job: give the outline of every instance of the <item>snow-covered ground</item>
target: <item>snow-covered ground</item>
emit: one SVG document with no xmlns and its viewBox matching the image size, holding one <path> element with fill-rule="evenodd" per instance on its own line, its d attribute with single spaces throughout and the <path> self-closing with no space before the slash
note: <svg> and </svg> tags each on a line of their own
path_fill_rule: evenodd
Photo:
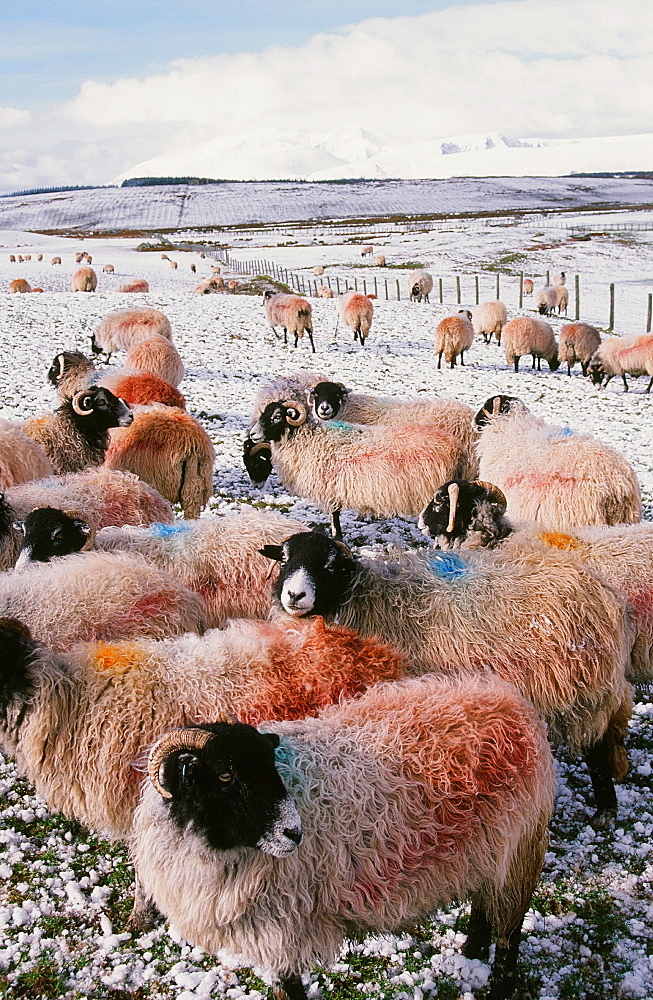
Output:
<svg viewBox="0 0 653 1000">
<path fill-rule="evenodd" d="M 25 417 L 51 408 L 55 399 L 44 378 L 54 354 L 73 345 L 85 349 L 97 320 L 114 308 L 151 304 L 168 314 L 187 372 L 181 391 L 214 440 L 218 452 L 211 509 L 237 508 L 243 502 L 288 511 L 314 524 L 325 524 L 325 516 L 309 502 L 288 495 L 273 475 L 262 491 L 249 484 L 240 456 L 255 388 L 280 373 L 307 367 L 361 390 L 392 395 L 443 394 L 477 407 L 494 391 L 520 396 L 535 412 L 553 422 L 593 433 L 625 454 L 641 480 L 648 518 L 653 520 L 653 401 L 640 378 L 626 395 L 616 380 L 600 393 L 577 373 L 510 371 L 499 347 L 476 341 L 461 369 L 437 371 L 433 353 L 433 332 L 439 318 L 456 310 L 454 274 L 462 275 L 463 303 L 473 302 L 473 274 L 481 275 L 481 301 L 494 295 L 496 274 L 488 268 L 503 259 L 501 287 L 511 315 L 515 315 L 518 272 L 542 276 L 547 270 L 581 274 L 581 318 L 607 322 L 603 294 L 609 282 L 637 290 L 619 332 L 644 331 L 647 292 L 653 289 L 653 234 L 598 237 L 586 243 L 570 243 L 563 232 L 525 225 L 386 235 L 377 244 L 390 263 L 417 259 L 445 278 L 445 303 L 411 304 L 403 299 L 407 271 L 361 266 L 359 241 L 327 241 L 319 228 L 288 233 L 251 232 L 233 240 L 230 253 L 241 259 L 264 258 L 309 277 L 313 265 L 326 262 L 331 278 L 401 282 L 402 301 L 377 300 L 371 337 L 363 350 L 341 328 L 335 338 L 336 303 L 314 299 L 315 356 L 304 341 L 296 350 L 272 338 L 258 297 L 236 295 L 192 296 L 191 289 L 210 267 L 197 253 L 166 252 L 180 263 L 176 272 L 157 253 L 134 253 L 138 239 L 81 240 L 16 232 L 0 233 L 0 290 L 19 275 L 44 288 L 44 294 L 0 296 L 0 417 Z M 173 997 L 181 1000 L 248 995 L 259 1000 L 261 986 L 246 973 L 232 971 L 160 929 L 137 942 L 118 932 L 129 887 L 124 852 L 47 813 L 8 761 L 0 769 L 0 984 L 9 996 L 124 997 Z M 619 789 L 620 817 L 617 831 L 598 835 L 586 824 L 591 811 L 588 778 L 581 764 L 560 755 L 560 793 L 544 875 L 529 916 L 522 949 L 520 997 L 559 1000 L 604 996 L 653 997 L 653 730 L 652 691 L 640 691 L 630 737 L 631 773 Z M 488 967 L 461 959 L 456 912 L 441 914 L 423 929 L 354 946 L 335 969 L 311 980 L 332 992 L 345 983 L 371 997 L 481 997 Z M 424 542 L 412 519 L 366 521 L 343 514 L 344 537 L 351 545 Z M 97 267 L 113 262 L 116 275 L 101 275 L 98 294 L 72 294 L 68 290 L 76 249 L 89 250 Z M 44 961 L 60 985 L 42 993 L 23 993 L 26 974 Z M 152 289 L 148 295 L 119 295 L 111 290 L 132 275 L 147 277 Z M 9 264 L 8 253 L 33 253 L 32 262 Z M 48 264 L 55 253 L 64 259 L 61 267 Z"/>
</svg>

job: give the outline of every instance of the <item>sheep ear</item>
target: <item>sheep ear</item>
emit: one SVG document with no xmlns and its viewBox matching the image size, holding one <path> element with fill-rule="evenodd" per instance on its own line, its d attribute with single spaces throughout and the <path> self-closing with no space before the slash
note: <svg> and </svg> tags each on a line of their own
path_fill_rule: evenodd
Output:
<svg viewBox="0 0 653 1000">
<path fill-rule="evenodd" d="M 280 745 L 280 740 L 279 736 L 275 733 L 260 733 L 269 742 L 274 750 Z"/>
<path fill-rule="evenodd" d="M 270 559 L 277 561 L 282 561 L 283 557 L 283 549 L 281 545 L 266 544 L 258 550 L 260 554 Z"/>
</svg>

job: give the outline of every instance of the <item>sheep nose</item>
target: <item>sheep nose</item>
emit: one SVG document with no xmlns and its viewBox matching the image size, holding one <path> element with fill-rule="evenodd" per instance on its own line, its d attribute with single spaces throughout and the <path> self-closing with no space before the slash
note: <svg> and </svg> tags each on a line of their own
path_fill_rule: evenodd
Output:
<svg viewBox="0 0 653 1000">
<path fill-rule="evenodd" d="M 284 829 L 284 834 L 289 840 L 297 845 L 301 843 L 303 835 L 301 829 Z"/>
<path fill-rule="evenodd" d="M 305 591 L 297 593 L 288 590 L 288 596 L 292 604 L 296 604 L 303 598 L 307 595 Z"/>
</svg>

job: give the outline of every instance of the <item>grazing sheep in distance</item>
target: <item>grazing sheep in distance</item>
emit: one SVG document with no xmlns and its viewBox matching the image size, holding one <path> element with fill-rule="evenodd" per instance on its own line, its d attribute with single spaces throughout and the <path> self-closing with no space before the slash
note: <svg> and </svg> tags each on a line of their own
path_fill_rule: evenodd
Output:
<svg viewBox="0 0 653 1000">
<path fill-rule="evenodd" d="M 161 311 L 151 308 L 142 308 L 138 309 L 125 309 L 110 313 L 102 319 L 91 337 L 91 346 L 93 353 L 106 353 L 108 357 L 120 350 L 128 350 L 141 340 L 157 335 L 172 341 L 172 331 L 169 319 Z"/>
<path fill-rule="evenodd" d="M 370 256 L 373 254 L 373 246 L 370 245 L 364 246 L 361 251 L 361 257 Z"/>
<path fill-rule="evenodd" d="M 198 285 L 193 290 L 193 294 L 213 294 L 224 288 L 224 280 L 220 275 L 206 280 Z"/>
<path fill-rule="evenodd" d="M 120 293 L 144 293 L 149 291 L 149 284 L 147 280 L 141 278 L 139 279 L 134 279 L 114 289 L 115 292 Z"/>
<path fill-rule="evenodd" d="M 71 286 L 73 292 L 79 291 L 86 292 L 94 292 L 97 287 L 97 276 L 95 271 L 90 267 L 82 267 L 75 272 L 72 279 Z"/>
<path fill-rule="evenodd" d="M 31 287 L 26 279 L 18 278 L 11 281 L 9 285 L 9 293 L 26 293 L 31 292 Z"/>
<path fill-rule="evenodd" d="M 369 334 L 373 318 L 373 304 L 369 298 L 350 289 L 339 298 L 339 317 L 354 332 L 354 342 L 360 340 L 361 346 L 365 346 L 365 341 Z"/>
<path fill-rule="evenodd" d="M 197 518 L 212 493 L 212 475 L 215 451 L 209 437 L 197 420 L 181 409 L 152 403 L 149 407 L 137 407 L 134 411 L 134 420 L 130 427 L 116 428 L 111 432 L 111 438 L 105 459 L 106 468 L 130 471 L 149 483 L 171 503 L 180 503 L 186 518 Z"/>
<path fill-rule="evenodd" d="M 166 734 L 150 751 L 147 782 L 134 821 L 133 853 L 138 880 L 188 941 L 214 953 L 220 949 L 246 955 L 275 980 L 275 996 L 307 1000 L 300 973 L 317 965 L 331 965 L 347 937 L 396 931 L 455 901 L 471 896 L 472 910 L 465 955 L 487 959 L 492 928 L 498 937 L 489 995 L 494 1000 L 505 1000 L 513 993 L 522 922 L 543 863 L 555 784 L 552 760 L 542 726 L 531 707 L 508 686 L 493 679 L 429 679 L 377 685 L 360 697 L 325 709 L 314 719 L 266 724 L 262 734 L 234 721 Z M 227 760 L 230 792 L 223 791 Z"/>
<path fill-rule="evenodd" d="M 386 259 L 384 255 L 377 255 L 374 260 L 375 265 L 379 267 L 385 267 L 386 263 Z"/>
<path fill-rule="evenodd" d="M 31 254 L 26 254 L 23 259 L 26 261 L 31 261 Z"/>
<path fill-rule="evenodd" d="M 564 271 L 562 271 L 555 275 L 553 279 L 553 285 L 557 287 L 565 286 L 566 282 L 566 275 Z"/>
<path fill-rule="evenodd" d="M 480 431 L 477 446 L 480 480 L 495 484 L 506 496 L 509 516 L 517 520 L 536 521 L 547 529 L 563 531 L 584 525 L 630 523 L 640 522 L 642 514 L 640 485 L 631 466 L 621 454 L 590 435 L 547 424 L 528 410 L 521 401 L 513 397 L 497 395 L 488 399 L 476 416 L 475 422 Z"/>
<path fill-rule="evenodd" d="M 334 298 L 334 294 L 333 290 L 329 287 L 324 285 L 319 287 L 318 292 L 318 297 L 332 299 Z"/>
<path fill-rule="evenodd" d="M 322 266 L 317 266 L 313 268 L 313 274 L 316 276 L 320 276 L 324 274 L 325 268 Z"/>
<path fill-rule="evenodd" d="M 176 388 L 184 378 L 185 372 L 182 360 L 174 344 L 163 336 L 155 335 L 139 341 L 126 352 L 125 363 L 127 367 L 150 373 L 164 380 Z"/>
<path fill-rule="evenodd" d="M 39 262 L 43 260 L 43 254 L 41 253 L 40 252 L 37 256 L 37 261 L 39 261 Z"/>
<path fill-rule="evenodd" d="M 114 265 L 110 264 L 105 264 L 102 269 L 103 273 L 111 273 L 111 274 L 115 273 L 115 270 Z"/>
<path fill-rule="evenodd" d="M 556 286 L 555 289 L 556 303 L 559 315 L 563 310 L 566 315 L 567 311 L 569 298 L 569 290 L 564 286 Z"/>
<path fill-rule="evenodd" d="M 80 264 L 85 257 L 85 253 L 83 252 L 76 252 L 75 255 L 75 262 L 76 264 Z"/>
<path fill-rule="evenodd" d="M 571 369 L 577 362 L 581 364 L 583 375 L 586 376 L 591 358 L 601 344 L 601 338 L 599 332 L 595 327 L 585 323 L 571 323 L 563 326 L 559 333 L 558 356 L 560 363 L 567 363 L 568 375 L 571 376 Z"/>
<path fill-rule="evenodd" d="M 191 273 L 196 273 L 197 268 L 195 263 L 191 263 L 190 266 L 190 270 L 193 272 Z"/>
<path fill-rule="evenodd" d="M 213 275 L 217 275 L 221 274 L 221 266 L 217 265 L 211 265 L 211 271 Z M 204 256 L 206 255 L 201 254 L 200 256 Z"/>
<path fill-rule="evenodd" d="M 10 254 L 9 257 L 9 262 L 16 263 L 16 257 L 14 254 Z"/>
<path fill-rule="evenodd" d="M 162 261 L 163 260 L 169 261 L 170 259 L 167 254 L 163 253 L 160 256 Z"/>
<path fill-rule="evenodd" d="M 625 337 L 615 337 L 604 340 L 592 356 L 588 368 L 593 384 L 605 388 L 615 375 L 621 375 L 624 386 L 624 391 L 628 391 L 627 374 L 634 378 L 645 374 L 651 377 L 645 393 L 649 393 L 653 385 L 653 333 Z"/>
<path fill-rule="evenodd" d="M 169 261 L 171 268 L 176 270 L 178 267 L 178 263 L 175 261 Z"/>
<path fill-rule="evenodd" d="M 44 289 L 39 287 L 36 287 L 31 290 L 34 293 L 43 293 L 44 291 Z"/>
<path fill-rule="evenodd" d="M 410 273 L 408 281 L 410 293 L 409 298 L 411 302 L 414 301 L 421 302 L 423 297 L 425 302 L 429 303 L 429 295 L 433 288 L 433 278 L 428 272 L 421 270 Z"/>
<path fill-rule="evenodd" d="M 438 356 L 438 369 L 440 369 L 443 353 L 447 362 L 452 369 L 455 365 L 457 357 L 460 356 L 461 365 L 464 365 L 464 351 L 472 346 L 474 339 L 474 329 L 471 321 L 464 315 L 460 313 L 458 315 L 446 317 L 440 321 L 435 332 L 435 352 Z"/>
<path fill-rule="evenodd" d="M 51 260 L 51 265 L 61 265 L 62 262 L 60 257 L 54 256 Z"/>
<path fill-rule="evenodd" d="M 146 405 L 157 402 L 186 409 L 184 396 L 168 382 L 152 373 L 133 369 L 110 367 L 97 371 L 92 361 L 79 351 L 70 351 L 57 354 L 48 372 L 47 378 L 56 390 L 61 401 L 71 397 L 76 392 L 91 385 L 98 385 L 107 389 L 130 405 Z"/>
<path fill-rule="evenodd" d="M 239 286 L 239 282 L 234 279 L 233 279 L 228 282 L 228 287 L 230 291 L 235 291 Z"/>
<path fill-rule="evenodd" d="M 472 311 L 472 323 L 475 335 L 483 335 L 485 343 L 490 343 L 493 333 L 496 337 L 497 344 L 501 344 L 501 332 L 507 321 L 507 310 L 505 304 L 498 300 L 492 300 L 475 307 Z"/>
<path fill-rule="evenodd" d="M 532 366 L 534 369 L 537 358 L 537 370 L 540 371 L 541 358 L 547 360 L 551 371 L 556 371 L 560 364 L 557 351 L 557 346 L 552 328 L 549 324 L 542 320 L 531 317 L 516 317 L 508 322 L 503 328 L 504 351 L 507 364 L 514 364 L 515 373 L 519 372 L 519 361 L 521 357 L 528 354 L 532 355 Z"/>
<path fill-rule="evenodd" d="M 283 293 L 273 293 L 269 289 L 265 291 L 263 301 L 266 317 L 277 339 L 276 326 L 281 326 L 284 332 L 284 344 L 287 344 L 287 331 L 294 335 L 294 347 L 297 347 L 299 338 L 303 337 L 307 332 L 313 353 L 315 352 L 312 327 L 312 307 L 307 300 L 296 295 Z"/>
<path fill-rule="evenodd" d="M 537 311 L 542 315 L 548 315 L 553 313 L 557 307 L 558 303 L 558 298 L 555 288 L 547 286 L 537 292 L 535 303 Z"/>
<path fill-rule="evenodd" d="M 41 447 L 26 434 L 23 427 L 15 421 L 0 419 L 0 491 L 5 491 L 16 485 L 51 475 L 53 470 L 49 459 Z"/>
</svg>

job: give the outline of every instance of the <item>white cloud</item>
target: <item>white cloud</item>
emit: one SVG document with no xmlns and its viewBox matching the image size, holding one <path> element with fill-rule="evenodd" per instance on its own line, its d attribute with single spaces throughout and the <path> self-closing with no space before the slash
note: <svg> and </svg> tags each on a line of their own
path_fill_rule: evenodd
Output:
<svg viewBox="0 0 653 1000">
<path fill-rule="evenodd" d="M 31 116 L 28 111 L 7 107 L 8 108 L 0 107 L 0 130 L 8 130 L 16 128 L 20 126 L 25 126 L 31 121 Z"/>
</svg>

